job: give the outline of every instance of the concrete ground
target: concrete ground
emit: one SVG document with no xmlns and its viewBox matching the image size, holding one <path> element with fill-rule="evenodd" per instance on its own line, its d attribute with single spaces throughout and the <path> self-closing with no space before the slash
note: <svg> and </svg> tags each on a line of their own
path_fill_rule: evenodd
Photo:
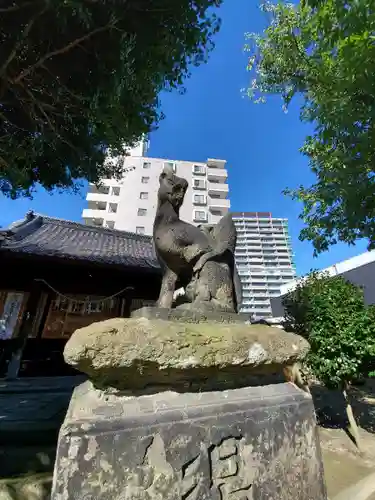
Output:
<svg viewBox="0 0 375 500">
<path fill-rule="evenodd" d="M 325 475 L 329 498 L 333 499 L 366 478 L 375 473 L 375 381 L 367 381 L 365 385 L 354 388 L 350 392 L 350 398 L 354 414 L 360 427 L 360 450 L 356 447 L 347 431 L 348 423 L 346 419 L 344 401 L 341 393 L 337 391 L 330 391 L 320 386 L 312 386 L 312 391 L 319 424 L 319 432 L 325 471 Z M 361 499 L 375 500 L 375 493 L 367 497 L 361 497 Z M 347 500 L 356 500 L 351 492 Z M 375 491 L 375 480 L 371 479 L 374 484 L 374 493 Z"/>
<path fill-rule="evenodd" d="M 325 477 L 329 498 L 334 500 L 338 494 L 342 493 L 350 487 L 355 485 L 360 481 L 375 472 L 375 463 L 368 453 L 359 453 L 344 431 L 339 429 L 328 429 L 320 428 L 320 434 L 321 444 L 325 473 Z M 372 448 L 371 453 L 373 456 L 375 449 L 375 435 L 368 436 L 366 431 L 361 431 L 362 439 L 367 441 L 367 446 Z M 375 500 L 375 493 L 367 499 L 370 500 Z M 353 498 L 347 500 L 356 500 Z"/>
<path fill-rule="evenodd" d="M 0 500 L 48 500 L 54 459 L 57 430 L 64 416 L 73 386 L 81 380 L 67 378 L 59 381 L 45 380 L 34 392 L 27 382 L 11 384 L 0 383 L 0 473 L 3 479 L 0 479 Z M 355 497 L 358 490 L 357 483 L 375 473 L 375 383 L 369 383 L 352 391 L 352 404 L 355 415 L 360 425 L 361 452 L 354 444 L 345 430 L 347 423 L 345 419 L 344 405 L 340 393 L 327 390 L 319 386 L 313 386 L 312 390 L 319 423 L 319 431 L 329 499 L 340 500 L 375 500 L 375 495 Z M 31 475 L 25 476 L 21 474 L 29 470 Z M 354 487 L 347 497 L 346 493 L 350 487 Z M 3 476 L 14 476 L 10 480 Z M 22 466 L 22 471 L 16 468 Z"/>
</svg>

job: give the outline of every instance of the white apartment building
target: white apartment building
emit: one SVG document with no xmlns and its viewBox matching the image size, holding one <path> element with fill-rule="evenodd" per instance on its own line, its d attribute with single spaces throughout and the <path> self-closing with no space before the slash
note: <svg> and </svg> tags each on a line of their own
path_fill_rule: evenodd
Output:
<svg viewBox="0 0 375 500">
<path fill-rule="evenodd" d="M 114 179 L 102 179 L 102 187 L 98 188 L 94 185 L 89 185 L 87 196 L 88 207 L 83 210 L 82 217 L 85 223 L 91 225 L 101 226 L 143 234 L 151 235 L 157 206 L 157 193 L 159 186 L 159 176 L 166 164 L 171 165 L 177 175 L 186 179 L 189 185 L 180 214 L 181 219 L 194 224 L 215 224 L 229 211 L 230 203 L 228 196 L 229 190 L 227 182 L 226 160 L 209 159 L 204 163 L 155 158 L 147 158 L 147 142 L 142 141 L 139 145 L 129 151 L 129 156 L 122 157 L 119 161 L 124 163 L 124 175 L 120 182 Z"/>
<path fill-rule="evenodd" d="M 291 245 L 291 240 L 288 234 L 288 221 L 284 218 L 274 218 L 270 212 L 234 212 L 233 217 L 237 231 L 237 242 L 235 258 L 243 290 L 243 299 L 241 307 L 241 312 L 249 314 L 257 318 L 272 317 L 271 298 L 280 295 L 281 286 L 294 279 L 296 274 Z"/>
</svg>

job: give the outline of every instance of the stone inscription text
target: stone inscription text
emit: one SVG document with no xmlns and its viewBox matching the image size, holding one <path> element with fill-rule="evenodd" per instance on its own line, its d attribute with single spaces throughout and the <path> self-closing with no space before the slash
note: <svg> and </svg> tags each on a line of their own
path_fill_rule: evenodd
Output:
<svg viewBox="0 0 375 500">
<path fill-rule="evenodd" d="M 147 449 L 143 463 L 137 470 L 128 471 L 128 479 L 125 494 L 126 500 L 137 498 L 137 500 L 167 500 L 179 498 L 183 500 L 241 500 L 253 500 L 252 487 L 256 473 L 256 465 L 253 460 L 251 446 L 246 444 L 243 438 L 228 437 L 218 444 L 209 446 L 202 443 L 199 454 L 183 465 L 182 470 L 175 470 L 167 460 L 164 443 L 160 435 L 156 435 Z"/>
</svg>

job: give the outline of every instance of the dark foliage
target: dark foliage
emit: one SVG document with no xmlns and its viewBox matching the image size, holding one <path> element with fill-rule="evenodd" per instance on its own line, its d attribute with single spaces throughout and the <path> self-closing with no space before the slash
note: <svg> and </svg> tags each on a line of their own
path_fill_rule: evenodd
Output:
<svg viewBox="0 0 375 500">
<path fill-rule="evenodd" d="M 104 161 L 107 148 L 115 156 L 123 153 L 123 144 L 131 144 L 154 127 L 161 117 L 158 98 L 159 91 L 180 87 L 189 73 L 189 66 L 203 63 L 213 45 L 212 38 L 220 23 L 210 7 L 220 6 L 220 0 L 3 0 L 0 3 L 0 191 L 12 197 L 29 194 L 36 183 L 42 184 L 46 189 L 72 187 L 76 179 L 83 178 L 95 183 L 102 177 L 115 176 L 121 174 L 121 163 Z"/>
</svg>

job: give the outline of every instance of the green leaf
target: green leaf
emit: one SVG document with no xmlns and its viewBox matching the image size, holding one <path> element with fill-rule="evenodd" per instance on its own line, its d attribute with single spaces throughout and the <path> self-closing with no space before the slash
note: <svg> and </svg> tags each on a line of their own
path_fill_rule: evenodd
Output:
<svg viewBox="0 0 375 500">
<path fill-rule="evenodd" d="M 274 3 L 266 2 L 266 8 L 269 24 L 263 34 L 253 37 L 252 48 L 254 63 L 251 68 L 252 92 L 248 96 L 255 102 L 264 102 L 266 94 L 281 93 L 286 107 L 296 94 L 302 95 L 301 120 L 314 124 L 314 134 L 307 138 L 301 150 L 309 159 L 310 167 L 316 179 L 313 185 L 286 190 L 293 198 L 303 203 L 301 218 L 306 225 L 299 238 L 313 242 L 316 254 L 325 250 L 340 240 L 352 245 L 359 237 L 369 240 L 369 249 L 375 248 L 375 90 L 372 76 L 375 71 L 375 46 L 373 42 L 375 29 L 375 12 L 371 0 L 358 0 L 351 2 L 340 0 L 306 0 L 296 4 L 279 1 Z"/>
<path fill-rule="evenodd" d="M 46 189 L 74 187 L 76 180 L 84 178 L 91 182 L 97 182 L 102 178 L 121 176 L 121 168 L 116 162 L 105 163 L 106 152 L 109 148 L 113 155 L 124 154 L 124 143 L 131 146 L 143 135 L 155 128 L 163 117 L 158 96 L 161 90 L 181 89 L 182 82 L 189 76 L 190 66 L 204 63 L 213 45 L 213 37 L 221 25 L 212 7 L 221 5 L 221 0 L 146 0 L 142 1 L 120 0 L 48 0 L 15 0 L 1 3 L 0 22 L 0 192 L 9 196 L 30 195 L 35 184 L 40 182 Z"/>
</svg>

